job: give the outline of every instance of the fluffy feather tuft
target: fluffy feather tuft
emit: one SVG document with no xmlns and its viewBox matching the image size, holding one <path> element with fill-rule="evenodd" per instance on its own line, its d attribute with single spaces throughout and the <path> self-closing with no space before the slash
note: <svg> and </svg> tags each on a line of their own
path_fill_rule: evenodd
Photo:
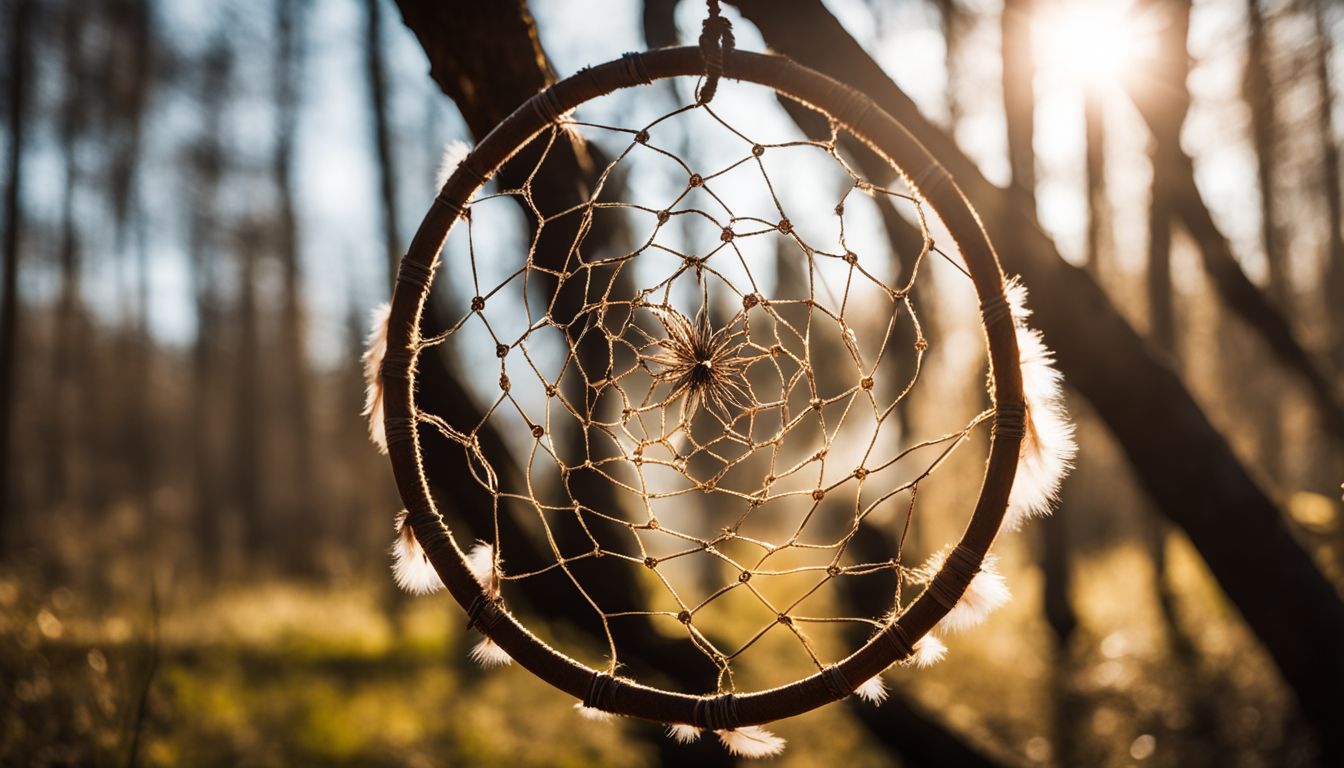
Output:
<svg viewBox="0 0 1344 768">
<path fill-rule="evenodd" d="M 493 596 L 498 596 L 500 589 L 500 582 L 499 573 L 496 567 L 493 545 L 483 541 L 477 541 L 466 557 L 468 568 L 474 577 L 487 593 Z"/>
<path fill-rule="evenodd" d="M 767 730 L 758 726 L 746 726 L 731 730 L 715 731 L 725 748 L 733 755 L 748 758 L 756 758 L 774 756 L 780 754 L 786 746 L 786 741 Z"/>
<path fill-rule="evenodd" d="M 1006 284 L 1006 294 L 1015 324 L 1023 382 L 1026 421 L 1016 478 L 1010 497 L 1004 525 L 1009 530 L 1016 530 L 1031 518 L 1048 515 L 1057 499 L 1061 482 L 1072 467 L 1077 451 L 1073 425 L 1065 408 L 1062 390 L 1063 377 L 1055 366 L 1053 353 L 1046 345 L 1040 332 L 1026 323 L 1031 314 L 1026 304 L 1027 290 L 1015 277 Z"/>
<path fill-rule="evenodd" d="M 382 454 L 387 454 L 387 446 L 383 413 L 383 389 L 380 371 L 387 348 L 388 325 L 390 314 L 390 305 L 385 303 L 373 308 L 371 315 L 371 328 L 366 341 L 366 349 L 362 357 L 366 392 L 365 403 L 361 414 L 368 418 L 368 430 L 370 439 Z"/>
<path fill-rule="evenodd" d="M 915 643 L 913 656 L 911 658 L 914 665 L 920 668 L 927 668 L 940 661 L 945 657 L 948 649 L 944 642 L 933 634 L 927 634 L 922 639 Z"/>
<path fill-rule="evenodd" d="M 887 698 L 888 692 L 884 681 L 880 675 L 875 675 L 860 685 L 855 691 L 856 695 L 868 702 L 875 705 L 879 705 Z"/>
<path fill-rule="evenodd" d="M 686 724 L 673 724 L 668 726 L 667 735 L 675 741 L 682 744 L 688 744 L 698 740 L 703 731 L 697 727 Z"/>
<path fill-rule="evenodd" d="M 939 623 L 939 627 L 949 631 L 960 631 L 979 625 L 994 611 L 1006 604 L 1012 598 L 1005 579 L 998 571 L 996 555 L 990 554 L 985 557 L 979 570 L 971 580 L 959 601 L 944 617 Z"/>
<path fill-rule="evenodd" d="M 397 536 L 391 549 L 393 560 L 392 570 L 395 582 L 402 589 L 413 595 L 423 595 L 440 591 L 444 586 L 428 557 L 416 538 L 412 527 L 406 523 L 407 512 L 403 510 L 396 516 L 395 529 Z"/>
<path fill-rule="evenodd" d="M 575 703 L 573 706 L 580 716 L 588 720 L 596 722 L 609 722 L 613 720 L 615 716 L 613 713 L 599 709 L 585 706 L 581 703 Z"/>
<path fill-rule="evenodd" d="M 470 152 L 470 148 L 463 141 L 451 141 L 445 147 L 436 174 L 436 190 L 442 190 L 448 179 Z"/>
<path fill-rule="evenodd" d="M 469 653 L 470 660 L 487 669 L 505 666 L 512 664 L 512 659 L 507 652 L 490 638 L 486 637 L 476 644 Z"/>
</svg>

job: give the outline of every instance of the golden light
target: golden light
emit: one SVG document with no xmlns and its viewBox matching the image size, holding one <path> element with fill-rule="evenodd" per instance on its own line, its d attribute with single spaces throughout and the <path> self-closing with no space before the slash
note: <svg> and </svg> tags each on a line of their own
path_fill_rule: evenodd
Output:
<svg viewBox="0 0 1344 768">
<path fill-rule="evenodd" d="M 1061 0 L 1053 3 L 1042 3 L 1038 8 L 1033 25 L 1033 47 L 1038 67 L 1044 72 L 1088 86 L 1122 84 L 1152 53 L 1155 42 L 1150 30 L 1145 28 L 1132 2 L 1125 0 Z"/>
</svg>

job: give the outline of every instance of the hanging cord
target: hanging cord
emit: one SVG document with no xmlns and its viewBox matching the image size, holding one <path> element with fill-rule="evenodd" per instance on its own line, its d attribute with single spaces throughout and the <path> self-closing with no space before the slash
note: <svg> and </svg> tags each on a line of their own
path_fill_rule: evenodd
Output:
<svg viewBox="0 0 1344 768">
<path fill-rule="evenodd" d="M 699 44 L 705 64 L 705 79 L 697 95 L 697 103 L 706 104 L 712 100 L 717 90 L 719 80 L 722 74 L 725 55 L 733 50 L 735 42 L 730 21 L 721 15 L 719 0 L 707 0 L 708 15 L 703 24 Z"/>
</svg>

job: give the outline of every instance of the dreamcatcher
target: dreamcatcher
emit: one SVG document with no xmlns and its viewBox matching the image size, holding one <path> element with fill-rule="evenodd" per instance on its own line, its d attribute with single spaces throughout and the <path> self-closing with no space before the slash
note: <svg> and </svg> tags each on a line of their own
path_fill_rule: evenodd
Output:
<svg viewBox="0 0 1344 768">
<path fill-rule="evenodd" d="M 1026 323 L 1025 290 L 1006 280 L 974 212 L 938 161 L 868 97 L 785 58 L 733 50 L 731 29 L 713 1 L 700 46 L 630 54 L 555 84 L 523 104 L 453 168 L 402 261 L 392 304 L 377 316 L 366 361 L 371 436 L 390 455 L 404 511 L 397 520 L 394 573 L 400 586 L 418 594 L 446 587 L 483 637 L 471 655 L 486 666 L 516 662 L 575 698 L 588 718 L 635 717 L 668 723 L 671 737 L 690 741 L 711 730 L 736 754 L 769 755 L 784 743 L 760 726 L 854 694 L 879 703 L 886 694 L 880 674 L 893 665 L 928 665 L 942 658 L 946 633 L 973 626 L 1009 598 L 989 549 L 1000 529 L 1047 511 L 1074 450 L 1050 353 Z M 943 260 L 977 301 L 989 362 L 986 409 L 923 438 L 901 416 L 929 348 L 914 292 L 922 264 Z M 965 445 L 987 445 L 988 458 L 977 502 L 959 539 L 915 562 L 909 540 L 921 487 Z M 788 100 L 820 129 L 813 135 L 773 142 L 711 104 L 723 77 Z M 634 126 L 584 120 L 578 109 L 613 92 L 683 76 L 700 77 L 694 101 Z M 923 237 L 896 269 L 886 250 L 866 247 L 856 213 L 865 200 L 900 206 Z M 576 199 L 556 205 L 576 189 L 575 134 L 618 148 Z M 894 183 L 858 173 L 843 147 L 856 139 L 884 159 Z M 933 239 L 929 213 L 941 221 L 957 246 L 950 255 Z M 679 122 L 701 126 L 693 149 L 675 146 Z M 800 660 L 802 673 L 773 662 L 750 664 L 753 654 Z M 448 377 L 436 372 L 446 351 L 458 362 Z M 832 196 L 812 168 L 839 179 Z"/>
</svg>

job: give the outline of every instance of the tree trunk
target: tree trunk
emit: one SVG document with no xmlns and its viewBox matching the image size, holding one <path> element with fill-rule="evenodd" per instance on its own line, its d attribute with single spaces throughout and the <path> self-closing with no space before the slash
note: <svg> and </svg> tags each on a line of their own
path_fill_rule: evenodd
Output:
<svg viewBox="0 0 1344 768">
<path fill-rule="evenodd" d="M 651 49 L 677 45 L 679 41 L 675 13 L 678 0 L 644 0 L 642 7 L 642 30 L 646 46 Z"/>
<path fill-rule="evenodd" d="M 1034 216 L 1036 187 L 1034 140 L 1034 59 L 1032 54 L 1031 17 L 1034 3 L 1030 0 L 1006 0 L 1001 19 L 1004 108 L 1012 186 L 1023 195 L 1025 203 L 1030 205 Z M 1043 586 L 1042 604 L 1046 620 L 1054 635 L 1057 649 L 1065 649 L 1078 623 L 1070 601 L 1070 574 L 1067 529 L 1072 512 L 1062 503 L 1052 515 L 1040 521 Z M 1092 144 L 1088 143 L 1089 190 L 1091 190 Z M 1016 251 L 1021 245 L 1010 242 L 999 245 L 1007 251 Z"/>
<path fill-rule="evenodd" d="M 266 450 L 261 425 L 268 422 L 260 372 L 260 338 L 257 295 L 257 261 L 262 239 L 253 222 L 243 224 L 244 231 L 237 236 L 234 248 L 238 262 L 238 297 L 232 324 L 237 333 L 234 350 L 234 402 L 232 412 L 232 490 L 235 509 L 243 526 L 244 564 L 255 574 L 254 566 L 262 562 L 270 550 L 274 528 L 265 507 L 263 472 L 269 465 L 263 454 Z"/>
<path fill-rule="evenodd" d="M 1277 107 L 1269 61 L 1271 55 L 1265 18 L 1258 0 L 1246 0 L 1249 31 L 1247 56 L 1243 80 L 1243 97 L 1250 110 L 1252 143 L 1256 157 L 1261 220 L 1261 243 L 1267 266 L 1269 296 L 1287 317 L 1293 299 L 1277 221 L 1276 172 L 1278 165 Z M 1269 477 L 1281 481 L 1283 477 L 1282 402 L 1276 385 L 1252 381 L 1235 393 L 1246 412 L 1254 413 L 1260 439 L 1257 454 Z"/>
<path fill-rule="evenodd" d="M 1172 219 L 1169 199 L 1162 184 L 1158 182 L 1160 159 L 1156 142 L 1150 142 L 1148 152 L 1153 171 L 1153 179 L 1150 185 L 1149 230 L 1145 284 L 1149 315 L 1149 340 L 1176 371 L 1180 372 L 1180 356 L 1176 339 L 1175 312 L 1171 274 Z M 1153 6 L 1165 11 L 1169 20 L 1158 32 L 1159 53 L 1155 64 L 1160 82 L 1185 83 L 1189 73 L 1189 59 L 1186 46 L 1191 6 L 1189 0 L 1151 0 Z M 1153 566 L 1158 598 L 1169 633 L 1179 642 L 1186 642 L 1178 630 L 1175 601 L 1167 575 L 1167 529 L 1161 520 L 1152 520 L 1148 530 L 1147 544 Z M 1178 133 L 1189 107 L 1188 101 L 1173 103 L 1176 114 L 1171 117 Z"/>
<path fill-rule="evenodd" d="M 736 0 L 735 4 L 761 31 L 768 45 L 802 63 L 828 73 L 869 94 L 939 158 L 978 209 L 994 242 L 1007 242 L 1015 230 L 1023 248 L 1001 254 L 1007 270 L 1020 272 L 1033 287 L 1035 315 L 1071 384 L 1090 401 L 1123 448 L 1140 481 L 1158 507 L 1186 531 L 1220 583 L 1274 659 L 1331 757 L 1344 757 L 1344 660 L 1344 607 L 1337 592 L 1289 532 L 1280 511 L 1250 477 L 1174 373 L 1130 327 L 1087 273 L 1067 264 L 1033 219 L 1025 194 L 992 186 L 948 136 L 933 126 L 818 0 L 802 0 L 784 5 L 761 0 Z"/>
<path fill-rule="evenodd" d="M 1331 329 L 1330 339 L 1332 360 L 1336 371 L 1344 371 L 1344 204 L 1341 187 L 1344 167 L 1332 115 L 1334 102 L 1330 79 L 1332 37 L 1325 18 L 1327 0 L 1315 0 L 1314 11 L 1317 44 L 1314 54 L 1314 67 L 1319 101 L 1318 112 L 1318 129 L 1323 146 L 1322 179 L 1327 206 L 1327 251 L 1322 284 L 1327 327 Z"/>
<path fill-rule="evenodd" d="M 1277 100 L 1274 93 L 1269 60 L 1270 54 L 1266 22 L 1259 0 L 1247 0 L 1248 36 L 1247 57 L 1242 85 L 1244 98 L 1250 110 L 1252 142 L 1256 156 L 1261 220 L 1261 242 L 1268 269 L 1270 297 L 1283 309 L 1290 307 L 1292 298 L 1286 266 L 1279 243 L 1275 186 L 1278 161 Z"/>
<path fill-rule="evenodd" d="M 396 175 L 387 110 L 387 88 L 382 41 L 382 0 L 366 0 L 368 25 L 366 41 L 366 75 L 368 81 L 375 150 L 379 170 L 380 192 L 389 284 L 395 279 L 402 251 L 402 243 L 398 227 L 399 220 L 396 191 Z"/>
<path fill-rule="evenodd" d="M 1002 80 L 1008 152 L 1012 185 L 1024 191 L 1034 203 L 1036 184 L 1034 143 L 1035 67 L 1031 23 L 1035 0 L 1005 0 L 1001 18 Z"/>
<path fill-rule="evenodd" d="M 1162 160 L 1157 140 L 1151 140 L 1147 146 L 1152 172 L 1150 195 L 1146 282 L 1145 286 L 1149 316 L 1149 337 L 1155 347 L 1166 355 L 1173 368 L 1180 369 L 1171 269 L 1172 223 L 1171 198 L 1164 184 L 1159 183 Z M 1151 64 L 1155 69 L 1155 79 L 1162 83 L 1184 84 L 1189 76 L 1190 62 L 1186 44 L 1191 8 L 1190 0 L 1146 0 L 1140 12 L 1171 18 L 1158 31 L 1157 41 L 1158 51 Z M 1181 88 L 1186 98 L 1172 98 L 1166 106 L 1166 124 L 1177 141 L 1189 108 L 1188 90 Z"/>
<path fill-rule="evenodd" d="M 23 153 L 27 120 L 32 3 L 28 0 L 13 0 L 10 22 L 10 62 L 8 168 L 5 196 L 5 212 L 3 305 L 0 309 L 0 510 L 0 558 L 6 556 L 10 547 L 10 535 L 14 527 L 13 510 L 18 506 L 19 498 L 14 486 L 13 455 L 16 369 L 19 358 L 16 347 L 20 337 L 17 284 L 22 227 L 21 191 L 24 183 Z"/>
<path fill-rule="evenodd" d="M 111 4 L 109 25 L 112 29 L 115 61 L 108 67 L 116 74 L 110 76 L 109 98 L 111 111 L 116 117 L 115 132 L 110 144 L 109 190 L 115 228 L 114 240 L 118 253 L 123 253 L 128 235 L 130 213 L 136 203 L 135 188 L 142 150 L 144 117 L 150 93 L 153 68 L 156 64 L 152 42 L 152 15 L 148 0 L 120 0 Z"/>
<path fill-rule="evenodd" d="M 217 193 L 225 161 L 221 136 L 224 97 L 232 77 L 232 53 L 222 38 L 214 42 L 206 56 L 200 96 L 203 132 L 192 152 L 192 188 L 194 197 L 188 224 L 188 245 L 196 310 L 196 336 L 192 354 L 192 416 L 188 420 L 195 509 L 194 531 L 197 549 L 207 581 L 217 581 L 223 574 L 226 547 L 221 485 L 218 481 L 217 452 L 211 438 L 222 424 L 218 418 L 219 404 L 217 381 L 218 369 L 219 298 L 214 271 L 218 250 L 214 222 L 217 215 Z"/>
<path fill-rule="evenodd" d="M 83 349 L 87 335 L 81 328 L 80 246 L 75 213 L 77 192 L 81 187 L 78 146 L 89 109 L 82 49 L 85 16 L 83 7 L 73 6 L 64 9 L 62 40 L 65 95 L 60 114 L 58 134 L 64 166 L 58 263 L 60 276 L 55 321 L 49 426 L 53 438 L 45 443 L 47 472 L 44 480 L 50 491 L 49 501 L 57 508 L 70 504 L 82 512 L 85 505 L 78 488 L 87 486 L 87 477 L 70 477 L 71 466 L 87 468 L 94 464 L 78 454 L 84 450 L 86 441 L 66 433 L 71 424 L 88 424 L 84 416 L 86 401 L 75 392 L 84 388 L 87 377 L 72 376 L 77 360 L 89 360 L 88 351 Z"/>
<path fill-rule="evenodd" d="M 128 230 L 135 229 L 135 253 L 125 257 L 131 261 L 135 279 L 134 313 L 135 333 L 132 339 L 131 407 L 129 411 L 130 457 L 135 495 L 139 498 L 151 550 L 157 556 L 161 535 L 155 512 L 154 483 L 157 464 L 155 446 L 158 432 L 154 427 L 155 415 L 151 393 L 154 343 L 149 323 L 150 299 L 150 258 L 146 215 L 140 200 L 138 183 L 144 130 L 144 118 L 148 106 L 155 62 L 155 46 L 149 0 L 130 0 L 117 8 L 117 26 L 125 33 L 119 54 L 129 62 L 129 79 L 120 91 L 121 131 L 111 173 L 111 192 L 119 243 L 129 241 Z"/>
<path fill-rule="evenodd" d="M 966 22 L 965 13 L 958 7 L 958 0 L 932 0 L 938 15 L 945 47 L 943 63 L 946 77 L 946 94 L 947 126 L 950 131 L 954 131 L 956 126 L 960 123 L 962 110 L 957 93 L 957 85 L 959 78 L 959 67 L 958 58 Z"/>
<path fill-rule="evenodd" d="M 1104 283 L 1102 264 L 1103 252 L 1110 247 L 1110 211 L 1105 170 L 1106 134 L 1104 103 L 1096 87 L 1085 86 L 1083 110 L 1085 130 L 1085 174 L 1088 217 L 1086 231 L 1085 263 L 1100 283 Z"/>
<path fill-rule="evenodd" d="M 1149 314 L 1149 337 L 1156 348 L 1167 356 L 1169 363 L 1176 369 L 1179 358 L 1175 326 L 1175 313 L 1170 261 L 1172 236 L 1171 218 L 1169 204 L 1159 185 L 1154 185 L 1151 190 L 1151 199 L 1149 209 L 1149 234 L 1147 252 L 1146 291 Z M 1160 161 L 1151 151 L 1150 158 L 1155 166 Z"/>
<path fill-rule="evenodd" d="M 309 528 L 317 519 L 313 512 L 323 507 L 318 486 L 313 483 L 312 436 L 310 408 L 310 386 L 306 352 L 299 222 L 295 204 L 294 151 L 304 54 L 302 41 L 304 0 L 278 0 L 276 26 L 278 47 L 275 102 L 278 120 L 273 172 L 279 199 L 279 255 L 282 269 L 281 358 L 285 367 L 281 401 L 285 416 L 290 473 L 282 486 L 283 517 L 288 524 Z M 318 547 L 308 546 L 283 554 L 302 572 L 310 575 L 316 571 Z"/>
</svg>

